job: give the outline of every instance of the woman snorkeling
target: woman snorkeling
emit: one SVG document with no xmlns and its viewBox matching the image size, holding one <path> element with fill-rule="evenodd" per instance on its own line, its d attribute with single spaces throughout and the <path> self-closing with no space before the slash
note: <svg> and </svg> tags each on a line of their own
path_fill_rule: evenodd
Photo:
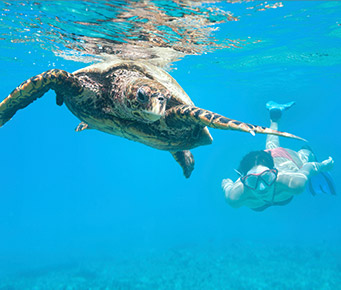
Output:
<svg viewBox="0 0 341 290">
<path fill-rule="evenodd" d="M 333 168 L 334 160 L 330 157 L 322 162 L 317 162 L 315 156 L 307 145 L 297 152 L 293 150 L 280 147 L 279 136 L 267 135 L 266 144 L 266 150 L 253 151 L 244 156 L 240 163 L 238 171 L 240 176 L 235 183 L 230 179 L 223 179 L 222 186 L 227 202 L 233 207 L 237 208 L 244 205 L 256 211 L 262 211 L 271 206 L 276 205 L 286 205 L 292 200 L 294 195 L 300 194 L 304 191 L 309 180 L 319 174 L 319 181 L 314 183 L 310 182 L 309 187 L 313 194 L 322 189 L 335 195 L 335 189 L 330 175 L 325 173 Z M 278 124 L 284 111 L 290 108 L 295 103 L 279 104 L 271 101 L 266 104 L 266 108 L 269 110 L 271 122 L 270 127 L 272 129 L 278 130 Z"/>
</svg>

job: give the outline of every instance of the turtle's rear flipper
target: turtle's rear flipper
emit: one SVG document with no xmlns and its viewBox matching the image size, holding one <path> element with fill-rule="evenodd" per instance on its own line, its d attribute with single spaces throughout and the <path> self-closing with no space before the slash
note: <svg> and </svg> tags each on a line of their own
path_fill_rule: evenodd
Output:
<svg viewBox="0 0 341 290">
<path fill-rule="evenodd" d="M 194 106 L 186 105 L 179 105 L 168 110 L 166 114 L 166 118 L 176 118 L 180 121 L 183 120 L 190 121 L 196 124 L 199 124 L 213 128 L 225 130 L 234 130 L 246 132 L 251 133 L 253 136 L 255 133 L 276 135 L 291 138 L 297 139 L 305 141 L 304 139 L 289 133 L 273 130 L 269 128 L 250 124 L 227 118 L 219 114 L 203 109 Z"/>
<path fill-rule="evenodd" d="M 70 95 L 74 95 L 78 94 L 82 91 L 82 87 L 77 79 L 71 74 L 63 70 L 53 69 L 33 77 L 23 83 L 18 87 L 5 99 L 0 104 L 0 127 L 10 120 L 18 110 L 24 108 L 37 99 L 43 96 L 48 91 L 51 89 L 56 91 L 57 96 L 57 105 L 63 105 L 63 96 L 67 94 Z"/>
<path fill-rule="evenodd" d="M 182 151 L 170 152 L 183 169 L 183 172 L 186 178 L 189 178 L 194 168 L 194 158 L 192 154 L 189 150 L 184 150 L 186 151 Z"/>
</svg>

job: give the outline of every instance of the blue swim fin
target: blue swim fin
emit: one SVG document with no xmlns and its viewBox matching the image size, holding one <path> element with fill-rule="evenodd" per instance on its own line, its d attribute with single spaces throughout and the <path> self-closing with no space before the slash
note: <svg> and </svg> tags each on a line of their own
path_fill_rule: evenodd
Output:
<svg viewBox="0 0 341 290">
<path fill-rule="evenodd" d="M 277 121 L 281 118 L 282 114 L 285 110 L 287 110 L 292 107 L 295 103 L 294 101 L 283 104 L 279 104 L 273 101 L 270 101 L 266 103 L 266 108 L 268 109 L 270 113 L 270 117 L 272 121 Z"/>
<path fill-rule="evenodd" d="M 336 193 L 335 184 L 331 175 L 327 172 L 322 172 L 310 178 L 308 184 L 308 188 L 311 194 L 313 195 L 325 193 L 326 194 L 336 195 Z"/>
<path fill-rule="evenodd" d="M 336 193 L 335 184 L 331 175 L 329 172 L 320 172 L 320 173 L 310 178 L 308 182 L 308 189 L 313 196 L 324 193 L 327 194 L 336 195 Z M 317 159 L 315 154 L 311 148 L 308 144 L 306 144 L 300 149 L 305 149 L 310 151 L 311 152 L 311 156 L 309 159 L 310 162 L 317 162 Z"/>
</svg>

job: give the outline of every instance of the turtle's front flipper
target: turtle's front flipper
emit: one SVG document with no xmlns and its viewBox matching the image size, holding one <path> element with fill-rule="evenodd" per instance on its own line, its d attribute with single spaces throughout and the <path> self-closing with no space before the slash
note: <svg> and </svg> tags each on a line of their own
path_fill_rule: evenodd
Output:
<svg viewBox="0 0 341 290">
<path fill-rule="evenodd" d="M 57 105 L 63 105 L 63 96 L 68 95 L 75 95 L 81 93 L 82 87 L 78 80 L 71 74 L 65 71 L 57 69 L 53 69 L 33 77 L 23 83 L 18 87 L 5 99 L 0 104 L 0 127 L 10 120 L 18 110 L 24 108 L 37 99 L 43 96 L 49 89 L 55 90 L 57 97 Z"/>
<path fill-rule="evenodd" d="M 225 130 L 234 130 L 246 132 L 250 133 L 253 135 L 256 133 L 276 135 L 285 137 L 298 139 L 306 141 L 299 137 L 289 133 L 273 130 L 269 128 L 250 124 L 227 118 L 223 116 L 213 112 L 193 106 L 187 105 L 180 105 L 167 110 L 166 119 L 174 119 L 190 121 L 194 123 L 199 124 L 213 128 Z"/>
<path fill-rule="evenodd" d="M 183 151 L 169 152 L 172 154 L 174 158 L 180 165 L 183 169 L 183 172 L 186 178 L 189 178 L 194 168 L 194 158 L 191 152 L 187 150 Z"/>
</svg>

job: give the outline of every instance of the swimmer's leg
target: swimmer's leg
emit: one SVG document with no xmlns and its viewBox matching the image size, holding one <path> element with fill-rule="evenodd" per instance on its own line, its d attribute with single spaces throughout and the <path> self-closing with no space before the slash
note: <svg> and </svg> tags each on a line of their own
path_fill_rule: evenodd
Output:
<svg viewBox="0 0 341 290">
<path fill-rule="evenodd" d="M 295 104 L 295 102 L 291 102 L 284 104 L 279 104 L 275 102 L 271 101 L 267 102 L 266 107 L 269 111 L 270 115 L 270 128 L 276 130 L 278 130 L 278 124 L 281 118 L 283 112 L 291 107 Z M 280 147 L 279 137 L 274 135 L 267 135 L 266 144 L 266 149 L 273 149 L 279 147 Z"/>
<path fill-rule="evenodd" d="M 269 135 L 268 133 L 266 140 L 266 149 L 273 149 L 279 147 L 280 147 L 279 138 L 280 137 L 273 135 Z M 271 120 L 270 122 L 270 126 L 269 126 L 271 129 L 278 130 L 278 121 L 275 121 L 277 122 Z"/>
</svg>

